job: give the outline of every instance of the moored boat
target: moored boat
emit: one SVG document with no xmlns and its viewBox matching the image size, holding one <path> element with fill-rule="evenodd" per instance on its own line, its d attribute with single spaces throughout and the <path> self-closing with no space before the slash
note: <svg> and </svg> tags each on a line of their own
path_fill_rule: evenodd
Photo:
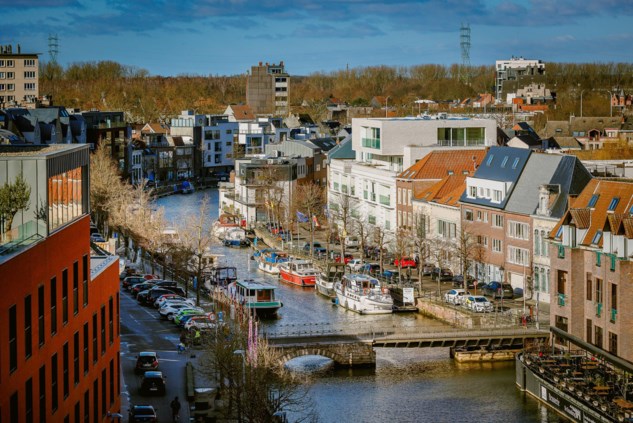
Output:
<svg viewBox="0 0 633 423">
<path fill-rule="evenodd" d="M 306 260 L 293 260 L 286 262 L 278 264 L 281 280 L 285 282 L 304 287 L 314 287 L 316 283 L 316 279 L 318 272 L 313 266 L 311 262 Z"/>
<path fill-rule="evenodd" d="M 345 272 L 346 265 L 343 263 L 328 263 L 325 269 L 318 276 L 316 280 L 316 289 L 318 293 L 329 298 L 335 298 L 336 294 L 334 287 L 335 283 L 341 280 Z"/>
<path fill-rule="evenodd" d="M 371 276 L 358 274 L 344 275 L 340 282 L 336 282 L 334 286 L 337 298 L 338 305 L 349 310 L 363 314 L 388 314 L 393 312 L 393 300 L 389 294 L 387 289 L 382 288 L 379 281 Z"/>
<path fill-rule="evenodd" d="M 227 228 L 224 233 L 223 242 L 224 246 L 231 247 L 245 247 L 249 245 L 248 239 L 247 239 L 245 230 L 236 226 L 232 228 Z"/>
<path fill-rule="evenodd" d="M 226 287 L 237 280 L 237 271 L 236 267 L 228 266 L 222 267 L 215 267 L 209 270 L 205 275 L 205 276 L 211 287 L 219 286 L 220 287 Z"/>
<path fill-rule="evenodd" d="M 258 269 L 268 273 L 277 275 L 280 273 L 278 265 L 281 263 L 287 262 L 289 259 L 287 253 L 282 252 L 274 250 L 269 249 L 264 251 L 257 257 L 258 265 Z"/>
<path fill-rule="evenodd" d="M 235 215 L 227 214 L 222 214 L 214 224 L 212 229 L 215 236 L 223 240 L 225 235 L 228 230 L 235 228 L 239 228 L 240 224 L 239 217 Z"/>
<path fill-rule="evenodd" d="M 258 281 L 250 280 L 235 281 L 228 285 L 228 295 L 243 306 L 259 317 L 263 317 L 274 316 L 282 305 L 281 301 L 275 297 L 275 287 Z"/>
</svg>

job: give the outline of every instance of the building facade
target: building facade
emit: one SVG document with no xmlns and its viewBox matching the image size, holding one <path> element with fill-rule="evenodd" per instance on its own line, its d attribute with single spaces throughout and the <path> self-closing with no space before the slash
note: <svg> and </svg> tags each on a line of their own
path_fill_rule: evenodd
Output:
<svg viewBox="0 0 633 423">
<path fill-rule="evenodd" d="M 89 232 L 89 146 L 56 146 L 22 146 L 0 147 L 0 185 L 20 185 L 21 174 L 28 189 L 18 189 L 29 200 L 10 220 L 4 219 L 0 226 L 0 271 L 6 290 L 0 301 L 0 337 L 4 340 L 0 345 L 0 418 L 6 422 L 31 421 L 63 422 L 70 421 L 110 421 L 108 413 L 120 412 L 120 358 L 118 261 L 116 257 L 96 257 L 91 255 Z"/>
<path fill-rule="evenodd" d="M 278 64 L 272 64 L 259 62 L 258 66 L 252 66 L 250 73 L 247 78 L 246 97 L 247 103 L 255 115 L 269 115 L 285 117 L 289 115 L 290 76 L 286 73 L 283 61 Z"/>
<path fill-rule="evenodd" d="M 23 53 L 19 44 L 14 48 L 10 45 L 0 45 L 0 108 L 20 106 L 25 106 L 28 104 L 34 104 L 39 95 L 39 61 L 38 54 L 34 53 Z"/>
<path fill-rule="evenodd" d="M 545 64 L 540 60 L 525 59 L 522 57 L 513 57 L 509 60 L 496 60 L 496 77 L 495 96 L 498 102 L 505 102 L 504 96 L 506 95 L 504 88 L 504 84 L 508 81 L 516 81 L 518 85 L 522 77 L 527 77 L 544 74 L 545 70 Z"/>
<path fill-rule="evenodd" d="M 628 309 L 633 297 L 630 283 L 633 279 L 633 263 L 630 256 L 633 251 L 633 183 L 623 182 L 593 179 L 574 201 L 569 209 L 549 234 L 552 280 L 550 291 L 553 299 L 550 310 L 551 325 L 628 361 L 633 361 L 633 339 L 631 335 L 633 316 Z"/>
</svg>

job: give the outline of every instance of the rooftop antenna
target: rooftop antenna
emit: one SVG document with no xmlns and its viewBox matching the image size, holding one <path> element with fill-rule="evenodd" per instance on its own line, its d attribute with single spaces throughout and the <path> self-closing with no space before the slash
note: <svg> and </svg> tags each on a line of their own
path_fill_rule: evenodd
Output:
<svg viewBox="0 0 633 423">
<path fill-rule="evenodd" d="M 57 61 L 57 57 L 59 50 L 59 42 L 57 34 L 53 35 L 54 34 L 49 34 L 48 39 L 49 53 L 50 59 L 52 63 L 56 63 Z"/>
<path fill-rule="evenodd" d="M 468 84 L 470 75 L 470 59 L 471 37 L 471 30 L 469 25 L 467 22 L 466 24 L 462 23 L 460 30 L 460 41 L 461 57 L 460 78 L 464 83 Z"/>
</svg>

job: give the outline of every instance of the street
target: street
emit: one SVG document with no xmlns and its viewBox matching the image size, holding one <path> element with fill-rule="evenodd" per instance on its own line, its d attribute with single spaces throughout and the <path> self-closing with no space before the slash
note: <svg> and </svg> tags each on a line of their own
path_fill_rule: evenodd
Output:
<svg viewBox="0 0 633 423">
<path fill-rule="evenodd" d="M 139 305 L 135 299 L 126 291 L 121 290 L 121 341 L 122 401 L 122 413 L 126 422 L 128 410 L 131 405 L 153 405 L 157 410 L 160 422 L 171 422 L 171 416 L 170 403 L 176 395 L 181 403 L 180 422 L 189 422 L 189 410 L 185 390 L 185 366 L 191 354 L 199 354 L 200 350 L 190 353 L 178 354 L 177 347 L 179 340 L 179 330 L 171 321 L 161 320 L 156 309 Z M 166 394 L 162 396 L 147 396 L 139 394 L 139 389 L 143 375 L 134 373 L 136 357 L 141 351 L 152 351 L 157 353 L 159 362 L 158 370 L 162 372 L 166 380 Z"/>
</svg>

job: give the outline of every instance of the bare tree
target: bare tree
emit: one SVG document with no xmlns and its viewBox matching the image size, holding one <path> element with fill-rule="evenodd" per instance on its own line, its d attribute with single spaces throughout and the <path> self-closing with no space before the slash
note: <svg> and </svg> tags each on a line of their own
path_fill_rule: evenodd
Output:
<svg viewBox="0 0 633 423">
<path fill-rule="evenodd" d="M 106 148 L 100 146 L 90 158 L 90 196 L 91 210 L 97 225 L 100 229 L 104 229 L 105 222 L 109 220 L 109 216 L 113 209 L 117 207 L 117 204 L 121 198 L 125 198 L 127 193 L 125 185 L 121 181 L 119 173 Z"/>
<path fill-rule="evenodd" d="M 430 244 L 430 250 L 431 256 L 435 262 L 439 271 L 437 275 L 438 299 L 441 295 L 441 276 L 442 270 L 446 265 L 449 261 L 449 257 L 451 249 L 451 244 L 445 239 L 441 237 L 433 238 Z"/>
<path fill-rule="evenodd" d="M 216 242 L 212 232 L 212 222 L 210 218 L 209 198 L 206 194 L 201 201 L 198 214 L 187 221 L 186 225 L 179 229 L 180 238 L 183 245 L 190 253 L 190 268 L 196 279 L 196 304 L 200 305 L 200 298 L 201 288 L 204 282 L 204 276 L 213 266 L 213 262 L 206 259 L 208 258 L 210 247 Z"/>
<path fill-rule="evenodd" d="M 314 256 L 314 232 L 315 230 L 314 219 L 322 214 L 325 196 L 325 188 L 313 183 L 308 183 L 297 186 L 295 198 L 296 210 L 306 215 L 310 221 L 310 253 L 312 259 Z"/>
<path fill-rule="evenodd" d="M 415 216 L 415 218 L 412 236 L 412 240 L 418 259 L 418 279 L 421 283 L 422 279 L 423 266 L 429 257 L 429 247 L 430 241 L 427 235 L 428 229 L 425 215 L 420 213 Z"/>
<path fill-rule="evenodd" d="M 380 275 L 384 274 L 383 273 L 384 261 L 384 254 L 387 232 L 381 227 L 377 225 L 373 227 L 373 239 L 375 243 L 379 249 L 379 257 Z"/>
<path fill-rule="evenodd" d="M 402 266 L 403 258 L 411 255 L 411 251 L 413 247 L 411 235 L 409 231 L 403 228 L 398 228 L 396 231 L 394 240 L 392 245 L 394 254 L 398 262 L 398 282 L 402 282 Z"/>
<path fill-rule="evenodd" d="M 345 258 L 346 251 L 345 238 L 353 232 L 353 223 L 352 214 L 354 206 L 356 206 L 356 201 L 349 195 L 345 193 L 338 193 L 332 197 L 332 201 L 330 203 L 329 210 L 331 217 L 336 223 L 338 227 L 338 234 L 340 239 L 341 257 Z"/>
<path fill-rule="evenodd" d="M 468 225 L 463 224 L 458 232 L 456 237 L 452 243 L 451 248 L 453 255 L 459 262 L 460 272 L 463 278 L 463 289 L 467 289 L 467 276 L 477 255 L 481 254 L 481 249 L 483 249 L 483 245 L 479 242 L 477 237 Z"/>
<path fill-rule="evenodd" d="M 367 246 L 369 237 L 373 226 L 369 224 L 367 220 L 364 216 L 359 213 L 353 213 L 353 220 L 355 232 L 359 239 L 360 248 L 361 254 L 361 258 L 363 258 L 363 255 Z"/>
</svg>

